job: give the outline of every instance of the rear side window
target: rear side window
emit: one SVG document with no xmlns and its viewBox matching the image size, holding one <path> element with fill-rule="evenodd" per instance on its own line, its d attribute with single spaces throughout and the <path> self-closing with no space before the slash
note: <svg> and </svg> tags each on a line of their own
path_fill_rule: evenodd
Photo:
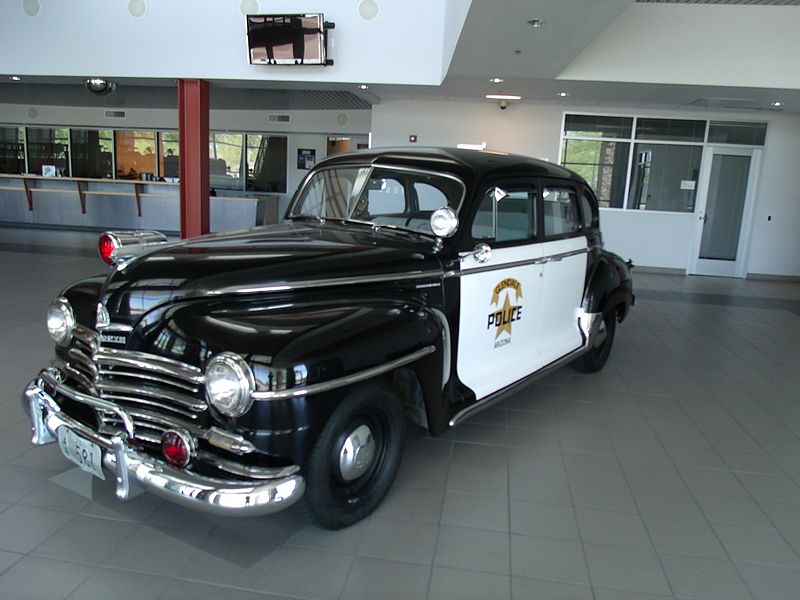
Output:
<svg viewBox="0 0 800 600">
<path fill-rule="evenodd" d="M 564 237 L 580 232 L 582 228 L 578 197 L 575 191 L 570 188 L 546 187 L 543 192 L 543 213 L 544 232 L 546 237 Z"/>
</svg>

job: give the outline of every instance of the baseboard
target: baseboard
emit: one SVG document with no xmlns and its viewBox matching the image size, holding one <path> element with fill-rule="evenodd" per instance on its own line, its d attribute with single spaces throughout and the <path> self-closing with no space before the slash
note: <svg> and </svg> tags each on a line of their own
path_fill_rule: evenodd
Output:
<svg viewBox="0 0 800 600">
<path fill-rule="evenodd" d="M 745 279 L 754 280 L 770 281 L 785 282 L 800 282 L 800 276 L 794 275 L 780 275 L 770 274 L 752 273 L 748 273 Z"/>
<path fill-rule="evenodd" d="M 634 273 L 648 273 L 668 275 L 677 275 L 684 276 L 687 274 L 685 269 L 675 268 L 654 267 L 634 265 Z"/>
</svg>

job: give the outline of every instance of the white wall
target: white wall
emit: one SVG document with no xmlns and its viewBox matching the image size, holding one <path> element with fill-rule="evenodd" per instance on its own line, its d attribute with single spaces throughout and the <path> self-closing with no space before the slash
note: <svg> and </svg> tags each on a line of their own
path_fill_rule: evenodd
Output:
<svg viewBox="0 0 800 600">
<path fill-rule="evenodd" d="M 800 170 L 796 164 L 800 152 L 800 116 L 775 113 L 738 113 L 670 112 L 623 108 L 570 106 L 551 104 L 516 104 L 501 112 L 495 103 L 395 100 L 389 100 L 373 107 L 372 122 L 373 146 L 408 145 L 408 134 L 418 134 L 419 145 L 440 146 L 486 142 L 488 149 L 507 151 L 558 161 L 560 134 L 564 112 L 577 112 L 699 119 L 768 121 L 768 131 L 757 194 L 748 273 L 772 275 L 800 276 L 800 237 L 796 233 L 800 226 Z M 694 226 L 694 215 L 632 211 L 602 210 L 601 223 L 606 247 L 643 266 L 676 269 L 687 269 Z"/>
<path fill-rule="evenodd" d="M 27 16 L 22 0 L 0 1 L 0 73 L 24 75 L 168 78 L 389 83 L 439 85 L 452 52 L 445 48 L 445 40 L 457 39 L 464 19 L 445 20 L 446 16 L 465 14 L 470 0 L 411 0 L 380 2 L 380 13 L 368 22 L 359 17 L 357 1 L 319 0 L 312 2 L 284 0 L 152 0 L 146 3 L 146 12 L 138 18 L 131 15 L 125 0 L 40 0 L 38 14 Z M 336 22 L 336 28 L 329 32 L 328 50 L 334 66 L 281 66 L 249 65 L 243 5 L 253 5 L 253 13 L 271 14 L 324 13 L 326 21 Z"/>
<path fill-rule="evenodd" d="M 800 70 L 797 65 L 797 58 L 800 54 L 800 11 L 794 6 L 760 6 L 633 3 L 591 44 L 562 71 L 558 78 L 577 80 L 691 84 L 707 86 L 759 87 L 797 89 L 800 85 Z"/>
</svg>

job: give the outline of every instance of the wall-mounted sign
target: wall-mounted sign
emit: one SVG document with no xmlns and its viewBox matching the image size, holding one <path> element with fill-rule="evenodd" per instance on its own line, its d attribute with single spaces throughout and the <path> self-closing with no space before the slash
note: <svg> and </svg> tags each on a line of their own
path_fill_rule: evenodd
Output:
<svg viewBox="0 0 800 600">
<path fill-rule="evenodd" d="M 696 186 L 696 181 L 694 180 L 681 180 L 680 189 L 683 190 L 687 190 L 691 191 L 695 190 Z"/>
<path fill-rule="evenodd" d="M 313 168 L 315 164 L 316 160 L 316 149 L 298 149 L 297 154 L 297 169 L 309 170 Z"/>
</svg>

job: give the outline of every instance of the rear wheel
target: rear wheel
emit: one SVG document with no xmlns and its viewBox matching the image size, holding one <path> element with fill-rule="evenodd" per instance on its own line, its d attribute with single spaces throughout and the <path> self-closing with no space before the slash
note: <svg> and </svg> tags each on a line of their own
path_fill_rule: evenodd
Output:
<svg viewBox="0 0 800 600">
<path fill-rule="evenodd" d="M 397 474 L 403 449 L 406 425 L 401 398 L 391 387 L 377 383 L 368 383 L 354 388 L 336 409 L 323 430 L 310 456 L 307 468 L 307 498 L 315 518 L 326 528 L 337 529 L 349 526 L 372 513 L 387 493 Z"/>
<path fill-rule="evenodd" d="M 577 369 L 584 372 L 596 372 L 603 368 L 609 358 L 615 335 L 617 320 L 616 311 L 612 308 L 605 312 L 601 323 L 598 330 L 591 340 L 592 345 L 587 352 L 573 362 L 573 366 Z"/>
</svg>

